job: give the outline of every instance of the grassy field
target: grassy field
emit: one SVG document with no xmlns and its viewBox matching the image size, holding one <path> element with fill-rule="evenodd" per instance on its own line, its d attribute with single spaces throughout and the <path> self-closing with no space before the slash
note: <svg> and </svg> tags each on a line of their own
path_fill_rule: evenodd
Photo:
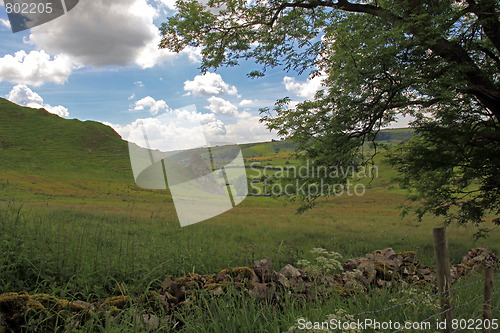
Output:
<svg viewBox="0 0 500 333">
<path fill-rule="evenodd" d="M 391 247 L 397 251 L 415 250 L 421 263 L 434 266 L 432 228 L 441 225 L 441 220 L 428 217 L 419 223 L 411 216 L 402 219 L 398 207 L 404 202 L 405 192 L 392 180 L 396 173 L 384 164 L 379 164 L 379 176 L 361 197 L 346 195 L 319 199 L 315 208 L 301 215 L 296 214 L 297 204 L 284 198 L 248 197 L 234 209 L 204 222 L 181 228 L 168 190 L 144 190 L 134 184 L 129 165 L 127 147 L 113 131 L 98 123 L 63 120 L 36 110 L 18 107 L 0 99 L 0 254 L 0 293 L 25 291 L 31 293 L 45 293 L 62 298 L 85 300 L 124 294 L 136 296 L 156 287 L 167 275 L 178 277 L 188 273 L 213 274 L 225 268 L 253 265 L 254 260 L 270 257 L 275 270 L 304 258 L 312 248 L 319 247 L 340 253 L 345 259 L 362 256 L 371 251 Z M 229 292 L 218 299 L 203 294 L 183 311 L 176 314 L 175 322 L 165 323 L 164 331 L 207 332 L 283 332 L 295 324 L 300 317 L 321 321 L 340 309 L 353 313 L 385 307 L 389 304 L 423 296 L 426 290 L 418 290 L 415 295 L 383 289 L 371 295 L 359 295 L 348 298 L 337 295 L 321 300 L 302 302 L 286 298 L 280 306 Z M 289 167 L 295 163 L 289 158 L 294 146 L 290 142 L 278 142 L 241 145 L 246 163 L 258 162 L 262 165 Z M 477 229 L 451 226 L 447 229 L 451 263 L 458 263 L 470 248 L 487 246 L 496 253 L 500 252 L 500 233 L 496 231 L 488 238 L 475 241 L 472 236 Z M 419 304 L 397 312 L 380 314 L 372 318 L 399 320 L 420 320 L 437 312 L 435 304 Z M 81 331 L 95 330 L 108 332 L 142 331 L 132 311 L 122 315 L 131 317 L 119 323 L 91 321 Z M 385 140 L 391 144 L 408 139 L 408 131 L 397 130 Z M 479 307 L 473 304 L 462 308 L 458 316 L 469 318 Z M 462 290 L 456 297 L 466 299 L 471 290 Z M 139 305 L 134 311 L 142 311 Z"/>
<path fill-rule="evenodd" d="M 208 221 L 182 228 L 178 224 L 172 202 L 155 203 L 134 201 L 108 202 L 101 200 L 78 202 L 10 202 L 2 207 L 0 218 L 0 250 L 3 254 L 0 275 L 0 292 L 25 291 L 32 293 L 46 293 L 61 298 L 82 300 L 121 295 L 124 289 L 127 295 L 137 296 L 157 287 L 166 276 L 172 275 L 178 277 L 191 272 L 202 274 L 215 273 L 227 267 L 250 266 L 255 260 L 270 256 L 274 268 L 278 270 L 288 263 L 295 265 L 311 248 L 320 247 L 341 253 L 346 259 L 363 255 L 373 250 L 391 247 L 398 251 L 415 250 L 423 264 L 434 265 L 432 230 L 439 222 L 429 218 L 419 224 L 410 218 L 402 220 L 396 207 L 404 197 L 397 190 L 373 189 L 361 197 L 340 197 L 321 200 L 316 208 L 302 215 L 296 215 L 294 205 L 284 200 L 261 197 L 250 197 L 234 209 Z M 409 296 L 386 289 L 367 298 L 361 295 L 349 298 L 337 296 L 323 300 L 310 301 L 305 303 L 290 299 L 283 308 L 234 293 L 217 298 L 204 295 L 175 319 L 179 331 L 195 332 L 283 332 L 301 317 L 306 317 L 310 320 L 326 320 L 327 316 L 340 309 L 355 313 L 386 307 L 390 299 L 394 303 L 408 301 Z M 498 254 L 499 234 L 476 242 L 472 238 L 473 229 L 450 227 L 447 232 L 452 262 L 457 264 L 470 248 L 487 245 Z M 435 305 L 418 305 L 399 312 L 386 313 L 370 318 L 420 320 L 437 312 Z M 133 314 L 129 314 L 132 322 L 102 327 L 105 332 L 112 330 L 141 331 L 139 324 L 133 324 Z M 472 303 L 468 312 L 460 312 L 458 317 L 466 318 L 479 308 Z M 418 289 L 412 297 L 417 298 L 424 297 L 426 292 Z M 459 296 L 466 300 L 472 291 L 468 290 Z M 95 322 L 91 328 L 99 330 L 101 323 Z"/>
</svg>

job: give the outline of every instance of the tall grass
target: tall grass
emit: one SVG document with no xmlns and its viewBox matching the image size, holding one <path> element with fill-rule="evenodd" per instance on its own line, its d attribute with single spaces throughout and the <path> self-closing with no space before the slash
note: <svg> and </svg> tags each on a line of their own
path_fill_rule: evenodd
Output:
<svg viewBox="0 0 500 333">
<path fill-rule="evenodd" d="M 76 209 L 72 206 L 58 205 L 54 210 L 35 205 L 15 203 L 0 207 L 0 250 L 1 254 L 0 292 L 37 290 L 47 292 L 68 290 L 85 296 L 93 292 L 105 295 L 118 294 L 117 281 L 128 284 L 132 293 L 151 281 L 162 280 L 168 275 L 179 276 L 194 271 L 201 274 L 212 274 L 229 267 L 250 266 L 255 260 L 270 257 L 276 270 L 288 264 L 296 264 L 310 248 L 319 247 L 340 253 L 346 258 L 362 256 L 371 251 L 391 246 L 397 251 L 416 250 L 420 261 L 428 265 L 434 265 L 434 252 L 432 244 L 432 228 L 438 224 L 430 219 L 419 224 L 410 220 L 402 221 L 394 207 L 399 195 L 375 192 L 359 198 L 339 198 L 327 202 L 321 201 L 313 211 L 300 216 L 295 215 L 295 208 L 284 201 L 265 198 L 248 198 L 238 207 L 209 221 L 181 228 L 170 208 L 161 210 L 155 205 L 133 205 L 123 211 L 110 210 L 105 204 Z M 473 228 L 450 228 L 448 232 L 452 262 L 457 264 L 471 247 L 488 246 L 498 254 L 499 234 L 493 234 L 489 239 L 476 242 L 472 238 Z"/>
<path fill-rule="evenodd" d="M 439 316 L 439 300 L 432 286 L 416 288 L 398 285 L 391 288 L 372 289 L 369 293 L 354 294 L 348 297 L 333 293 L 314 298 L 303 298 L 299 296 L 285 294 L 279 300 L 253 297 L 230 287 L 223 295 L 215 296 L 206 291 L 200 291 L 195 298 L 190 298 L 188 302 L 168 313 L 153 304 L 138 303 L 132 302 L 129 307 L 118 314 L 93 315 L 90 319 L 77 327 L 73 326 L 75 321 L 62 316 L 57 326 L 61 331 L 71 328 L 71 332 L 193 332 L 235 333 L 248 332 L 282 332 L 295 331 L 302 324 L 309 322 L 313 325 L 331 325 L 333 318 L 345 322 L 358 322 L 365 323 L 366 319 L 373 321 L 399 323 L 428 321 L 431 325 L 431 329 L 424 332 L 438 332 L 435 326 Z M 482 299 L 466 304 L 476 296 L 482 296 L 482 283 L 480 283 L 454 291 L 456 319 L 465 319 L 480 318 L 482 311 Z M 359 330 L 343 330 L 342 332 L 390 332 L 395 330 L 383 330 L 365 326 Z M 45 324 L 28 319 L 27 328 L 41 328 Z M 458 285 L 464 285 L 482 278 L 476 275 L 460 281 Z M 494 312 L 494 316 L 498 316 L 499 297 L 494 299 L 493 306 L 497 308 Z M 144 324 L 144 315 L 147 319 L 153 318 L 154 325 Z M 341 332 L 333 329 L 328 331 L 307 330 L 313 332 Z M 371 311 L 375 313 L 360 314 Z"/>
</svg>

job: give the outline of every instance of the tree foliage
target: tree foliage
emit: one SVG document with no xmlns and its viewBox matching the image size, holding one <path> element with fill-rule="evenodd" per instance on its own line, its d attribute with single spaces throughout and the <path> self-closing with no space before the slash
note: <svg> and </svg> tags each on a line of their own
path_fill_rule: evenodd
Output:
<svg viewBox="0 0 500 333">
<path fill-rule="evenodd" d="M 410 199 L 418 203 L 412 206 L 420 217 L 427 212 L 444 216 L 450 221 L 479 223 L 492 216 L 495 223 L 500 224 L 500 61 L 500 6 L 497 0 L 430 1 L 416 0 L 336 0 L 239 0 L 198 2 L 178 0 L 178 13 L 162 25 L 163 38 L 160 46 L 178 52 L 188 46 L 201 47 L 203 58 L 201 67 L 203 71 L 221 66 L 235 66 L 243 59 L 254 59 L 259 68 L 249 73 L 251 77 L 264 76 L 267 68 L 279 66 L 285 69 L 322 77 L 323 89 L 313 98 L 291 108 L 288 97 L 278 100 L 274 108 L 263 110 L 263 121 L 282 136 L 296 139 L 300 143 L 301 155 L 324 165 L 346 166 L 359 164 L 359 150 L 364 142 L 374 140 L 379 130 L 399 117 L 412 115 L 416 120 L 411 124 L 416 134 L 414 140 L 398 149 L 391 160 L 402 173 L 402 182 L 411 189 Z M 312 176 L 307 182 L 318 182 L 320 178 Z M 314 198 L 307 198 L 306 202 L 313 203 Z"/>
</svg>

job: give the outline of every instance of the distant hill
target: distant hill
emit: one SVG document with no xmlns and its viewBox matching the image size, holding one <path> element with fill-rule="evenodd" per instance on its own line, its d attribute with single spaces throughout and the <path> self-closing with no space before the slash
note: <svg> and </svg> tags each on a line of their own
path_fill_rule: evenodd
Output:
<svg viewBox="0 0 500 333">
<path fill-rule="evenodd" d="M 45 110 L 19 106 L 0 97 L 0 191 L 12 190 L 16 193 L 34 192 L 42 195 L 57 196 L 100 196 L 99 192 L 119 196 L 141 190 L 135 186 L 130 165 L 128 145 L 111 127 L 95 121 L 82 121 L 75 119 L 64 119 Z M 282 165 L 289 160 L 289 156 L 294 150 L 296 144 L 287 140 L 274 140 L 270 142 L 251 143 L 239 145 L 247 162 L 260 161 L 266 164 Z M 408 140 L 412 134 L 408 129 L 383 130 L 378 137 L 380 141 L 392 144 Z M 220 155 L 223 162 L 228 149 L 222 147 L 213 149 L 214 155 Z M 144 190 L 144 195 L 151 191 Z M 227 156 L 234 156 L 233 152 Z"/>
<path fill-rule="evenodd" d="M 398 128 L 396 129 L 386 129 L 379 132 L 378 136 L 376 141 L 378 141 L 390 144 L 396 144 L 401 142 L 405 142 L 409 140 L 410 140 L 413 135 L 413 132 L 408 128 Z"/>
</svg>

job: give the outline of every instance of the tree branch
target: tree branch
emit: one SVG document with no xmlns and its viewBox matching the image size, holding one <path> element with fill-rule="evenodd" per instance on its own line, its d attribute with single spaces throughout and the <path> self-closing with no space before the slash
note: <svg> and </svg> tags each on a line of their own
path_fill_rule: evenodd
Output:
<svg viewBox="0 0 500 333">
<path fill-rule="evenodd" d="M 472 11 L 476 14 L 483 28 L 484 33 L 486 34 L 497 50 L 500 52 L 500 24 L 499 17 L 500 13 L 496 11 L 497 0 L 467 0 L 467 2 Z"/>
</svg>

